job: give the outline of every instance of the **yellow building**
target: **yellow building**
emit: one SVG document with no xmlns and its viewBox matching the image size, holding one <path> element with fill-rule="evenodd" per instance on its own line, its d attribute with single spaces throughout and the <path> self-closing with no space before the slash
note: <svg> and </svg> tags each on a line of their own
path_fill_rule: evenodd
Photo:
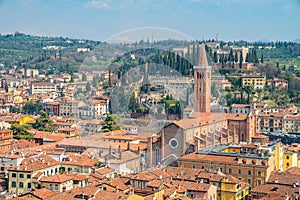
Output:
<svg viewBox="0 0 300 200">
<path fill-rule="evenodd" d="M 52 191 L 59 192 L 63 192 L 71 190 L 73 187 L 73 177 L 66 174 L 56 174 L 52 176 L 46 176 L 42 177 L 40 181 L 41 183 L 42 188 L 46 188 Z"/>
<path fill-rule="evenodd" d="M 250 86 L 254 88 L 255 89 L 263 89 L 266 84 L 266 76 L 264 75 L 245 75 L 241 77 L 241 83 L 242 87 Z"/>
<path fill-rule="evenodd" d="M 59 162 L 50 157 L 46 155 L 41 155 L 39 156 L 31 157 L 23 159 L 23 160 L 20 165 L 15 168 L 12 168 L 8 170 L 8 190 L 11 194 L 15 194 L 19 195 L 21 193 L 25 193 L 29 191 L 33 188 L 35 188 L 34 181 L 35 180 L 39 177 L 44 175 L 49 176 L 59 173 Z"/>
<path fill-rule="evenodd" d="M 244 182 L 239 181 L 237 178 L 229 175 L 227 175 L 226 178 L 224 178 L 222 179 L 220 187 L 218 187 L 218 200 L 235 200 L 246 199 L 249 194 L 250 190 L 250 185 Z"/>
<path fill-rule="evenodd" d="M 283 147 L 281 143 L 277 143 L 275 149 L 275 156 L 273 157 L 275 157 L 274 161 L 275 159 L 275 164 L 276 170 L 278 170 L 282 171 L 283 169 Z"/>
<path fill-rule="evenodd" d="M 287 151 L 283 153 L 283 171 L 285 171 L 293 167 L 298 167 L 298 153 L 296 152 Z"/>
</svg>

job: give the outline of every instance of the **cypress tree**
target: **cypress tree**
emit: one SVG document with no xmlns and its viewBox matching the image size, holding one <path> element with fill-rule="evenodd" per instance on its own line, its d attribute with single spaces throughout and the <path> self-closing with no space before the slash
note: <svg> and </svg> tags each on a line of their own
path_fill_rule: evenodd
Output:
<svg viewBox="0 0 300 200">
<path fill-rule="evenodd" d="M 238 55 L 236 51 L 234 59 L 235 63 L 239 62 L 238 61 Z"/>
<path fill-rule="evenodd" d="M 243 58 L 242 51 L 240 51 L 239 65 L 240 69 L 242 69 Z"/>
</svg>

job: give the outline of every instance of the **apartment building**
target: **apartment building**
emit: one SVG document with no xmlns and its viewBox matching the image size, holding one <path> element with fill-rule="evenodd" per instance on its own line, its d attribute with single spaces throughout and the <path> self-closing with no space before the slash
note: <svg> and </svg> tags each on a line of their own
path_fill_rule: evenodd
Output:
<svg viewBox="0 0 300 200">
<path fill-rule="evenodd" d="M 49 82 L 31 82 L 30 87 L 30 94 L 47 93 L 53 92 L 57 91 L 57 85 L 53 83 Z"/>
<path fill-rule="evenodd" d="M 249 86 L 255 89 L 263 89 L 266 84 L 266 76 L 264 75 L 245 75 L 241 77 L 241 86 L 244 87 Z"/>
</svg>

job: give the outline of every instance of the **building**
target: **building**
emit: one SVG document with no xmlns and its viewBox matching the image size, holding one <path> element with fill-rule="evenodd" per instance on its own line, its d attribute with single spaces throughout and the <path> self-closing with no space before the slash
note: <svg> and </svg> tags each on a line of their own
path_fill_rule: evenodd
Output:
<svg viewBox="0 0 300 200">
<path fill-rule="evenodd" d="M 214 170 L 194 169 L 179 167 L 167 167 L 160 170 L 150 170 L 150 172 L 154 173 L 159 175 L 161 180 L 166 180 L 165 194 L 171 193 L 170 191 L 173 182 L 173 186 L 179 185 L 186 189 L 187 198 L 188 197 L 192 199 L 197 198 L 207 198 L 219 200 L 236 199 L 247 199 L 250 192 L 250 185 L 246 183 L 231 175 L 226 175 L 219 171 Z M 204 186 L 208 189 L 210 184 L 214 189 L 210 188 L 214 191 L 203 192 L 206 190 L 196 190 Z M 186 184 L 186 187 L 180 184 L 182 183 Z M 189 184 L 193 185 L 194 188 L 190 187 Z M 172 197 L 172 194 L 167 196 Z M 201 196 L 206 194 L 208 196 Z"/>
<path fill-rule="evenodd" d="M 284 130 L 284 120 L 286 116 L 285 113 L 273 113 L 267 114 L 262 113 L 258 114 L 257 122 L 257 126 L 258 132 L 267 132 L 278 133 L 282 133 Z"/>
<path fill-rule="evenodd" d="M 11 130 L 4 129 L 6 130 L 0 130 L 0 152 L 5 152 L 10 151 L 11 147 L 11 141 L 13 137 L 13 131 Z"/>
<path fill-rule="evenodd" d="M 57 91 L 57 88 L 56 84 L 49 82 L 31 82 L 30 87 L 30 94 L 47 93 L 53 92 Z"/>
<path fill-rule="evenodd" d="M 299 173 L 295 173 L 292 171 L 289 172 L 273 171 L 270 176 L 266 184 L 255 186 L 251 191 L 251 199 L 264 199 L 262 198 L 268 199 L 272 199 L 272 197 L 278 197 L 275 199 L 299 199 L 300 182 L 300 178 Z"/>
<path fill-rule="evenodd" d="M 58 192 L 62 192 L 70 190 L 73 188 L 73 177 L 66 174 L 54 174 L 56 175 L 48 176 L 44 176 L 38 181 L 41 183 L 41 187 L 43 188 L 47 188 L 52 191 Z"/>
<path fill-rule="evenodd" d="M 288 81 L 284 79 L 272 78 L 274 79 L 267 80 L 267 85 L 273 89 L 284 89 L 284 90 L 288 89 Z"/>
<path fill-rule="evenodd" d="M 199 63 L 194 68 L 194 101 L 193 110 L 184 113 L 185 118 L 167 125 L 163 127 L 159 134 L 161 138 L 161 147 L 156 150 L 160 156 L 160 163 L 164 165 L 169 165 L 175 162 L 180 156 L 211 146 L 222 143 L 237 143 L 241 141 L 246 142 L 250 142 L 250 137 L 256 134 L 255 123 L 255 117 L 250 111 L 249 114 L 236 114 L 212 112 L 210 104 L 211 100 L 211 68 L 208 63 L 204 44 L 201 45 Z M 153 163 L 154 167 L 158 163 Z"/>
<path fill-rule="evenodd" d="M 20 193 L 24 193 L 29 191 L 33 188 L 35 188 L 35 186 L 33 182 L 36 178 L 42 175 L 46 175 L 47 176 L 57 174 L 59 173 L 59 166 L 60 168 L 59 162 L 50 157 L 46 155 L 41 155 L 37 156 L 25 158 L 24 158 L 20 164 L 16 167 L 11 167 L 13 168 L 8 169 L 8 179 L 9 181 L 8 186 L 8 190 L 11 194 L 15 194 L 19 195 Z"/>
<path fill-rule="evenodd" d="M 241 146 L 236 149 L 234 148 L 230 148 L 226 145 L 218 145 L 213 148 L 208 149 L 201 151 L 196 152 L 183 156 L 178 159 L 178 163 L 179 167 L 183 167 L 197 169 L 217 170 L 222 172 L 227 175 L 231 175 L 239 179 L 248 183 L 253 187 L 259 185 L 264 184 L 267 179 L 275 167 L 275 152 L 272 147 L 259 147 L 255 145 L 250 144 Z M 261 156 L 263 155 L 271 155 L 269 156 Z M 234 149 L 231 152 L 230 149 Z"/>
<path fill-rule="evenodd" d="M 205 46 L 203 43 L 200 48 L 200 58 L 198 63 L 197 66 L 194 66 L 194 112 L 210 113 L 210 106 L 211 86 L 211 66 L 209 66 L 206 53 Z"/>
<path fill-rule="evenodd" d="M 107 113 L 108 113 L 108 110 L 109 100 L 90 100 L 88 101 L 82 101 L 78 103 L 78 106 L 74 107 L 73 105 L 74 116 L 78 118 L 85 119 L 98 119 L 102 117 Z"/>
<path fill-rule="evenodd" d="M 251 87 L 254 89 L 263 89 L 266 84 L 266 76 L 264 75 L 250 75 L 252 74 L 248 75 L 249 74 L 242 76 L 241 79 L 241 86 L 244 87 L 250 86 Z"/>
<path fill-rule="evenodd" d="M 283 120 L 284 132 L 293 133 L 300 133 L 300 116 L 291 116 L 289 117 L 288 117 Z"/>
<path fill-rule="evenodd" d="M 37 69 L 23 69 L 25 68 L 21 69 L 22 75 L 26 78 L 33 78 L 38 76 L 39 74 L 39 70 Z"/>
<path fill-rule="evenodd" d="M 125 131 L 129 134 L 137 135 L 138 132 L 137 127 L 138 126 L 130 125 L 123 125 L 122 124 L 121 129 Z"/>
<path fill-rule="evenodd" d="M 251 110 L 251 105 L 249 104 L 233 104 L 232 107 L 232 111 L 231 111 L 232 113 L 243 114 L 249 114 Z"/>
<path fill-rule="evenodd" d="M 78 122 L 78 124 L 81 128 L 83 130 L 84 134 L 93 134 L 100 133 L 102 128 L 102 126 L 104 123 L 104 121 L 99 119 L 94 119 L 90 120 L 82 120 Z"/>
</svg>

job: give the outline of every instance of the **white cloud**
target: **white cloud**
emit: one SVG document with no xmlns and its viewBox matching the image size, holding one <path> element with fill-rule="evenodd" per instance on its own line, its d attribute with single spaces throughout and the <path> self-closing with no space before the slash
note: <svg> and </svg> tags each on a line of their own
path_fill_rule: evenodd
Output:
<svg viewBox="0 0 300 200">
<path fill-rule="evenodd" d="M 88 1 L 85 5 L 85 7 L 90 8 L 95 8 L 101 10 L 110 10 L 111 8 L 110 4 L 110 0 L 92 0 Z"/>
</svg>

